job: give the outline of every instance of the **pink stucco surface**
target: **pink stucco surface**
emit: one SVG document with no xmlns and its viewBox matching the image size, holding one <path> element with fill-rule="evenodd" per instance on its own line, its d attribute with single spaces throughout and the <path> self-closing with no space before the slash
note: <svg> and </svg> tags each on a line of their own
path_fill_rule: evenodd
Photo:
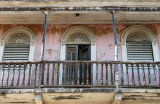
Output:
<svg viewBox="0 0 160 104">
<path fill-rule="evenodd" d="M 96 40 L 96 56 L 98 61 L 106 61 L 114 60 L 114 38 L 113 34 L 112 25 L 82 25 L 80 26 L 84 26 L 90 29 L 94 33 Z M 60 59 L 61 39 L 64 32 L 68 29 L 73 26 L 78 26 L 76 25 L 48 25 L 47 28 L 46 38 L 45 55 L 45 60 L 56 61 L 60 60 Z M 36 38 L 35 41 L 35 50 L 33 50 L 34 52 L 34 61 L 40 61 L 41 49 L 42 42 L 43 26 L 41 25 L 34 25 L 34 28 L 32 28 L 32 25 L 23 25 L 21 26 L 25 26 L 31 29 L 34 33 Z M 120 36 L 121 38 L 122 33 L 126 28 L 130 26 L 131 25 L 116 25 L 117 31 L 117 36 L 119 52 L 119 60 L 123 59 L 122 58 Z M 152 24 L 150 25 L 145 25 L 149 28 L 154 32 L 157 38 L 158 49 L 160 53 L 160 24 Z M 1 39 L 3 35 L 8 29 L 20 25 L 1 25 L 0 28 L 0 37 Z M 41 29 L 38 28 L 42 27 L 41 28 Z M 38 29 L 37 30 L 37 31 L 34 30 Z"/>
</svg>

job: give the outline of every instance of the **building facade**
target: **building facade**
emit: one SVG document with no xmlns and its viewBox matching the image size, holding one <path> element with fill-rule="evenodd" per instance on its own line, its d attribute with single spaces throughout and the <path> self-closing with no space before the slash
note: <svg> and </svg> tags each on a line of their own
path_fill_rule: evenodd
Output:
<svg viewBox="0 0 160 104">
<path fill-rule="evenodd" d="M 0 103 L 5 103 L 9 104 L 14 103 L 39 104 L 49 104 L 53 103 L 58 104 L 68 103 L 79 104 L 132 104 L 139 103 L 158 104 L 160 100 L 159 96 L 160 94 L 160 64 L 159 60 L 160 46 L 160 21 L 159 17 L 160 13 L 159 1 L 127 0 L 124 4 L 124 0 L 103 0 L 99 1 L 95 0 L 81 0 L 75 1 L 71 0 L 49 1 L 31 1 L 27 0 L 21 1 L 5 1 L 0 1 L 0 61 Z"/>
</svg>

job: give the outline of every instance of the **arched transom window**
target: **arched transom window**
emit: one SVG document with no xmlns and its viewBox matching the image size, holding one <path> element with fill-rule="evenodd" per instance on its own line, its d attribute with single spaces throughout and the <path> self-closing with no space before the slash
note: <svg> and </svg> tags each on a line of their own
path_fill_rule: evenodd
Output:
<svg viewBox="0 0 160 104">
<path fill-rule="evenodd" d="M 68 41 L 67 39 L 67 44 L 90 44 L 91 43 L 88 37 L 88 36 L 83 33 L 78 32 L 76 33 L 75 33 L 69 36 Z"/>
</svg>

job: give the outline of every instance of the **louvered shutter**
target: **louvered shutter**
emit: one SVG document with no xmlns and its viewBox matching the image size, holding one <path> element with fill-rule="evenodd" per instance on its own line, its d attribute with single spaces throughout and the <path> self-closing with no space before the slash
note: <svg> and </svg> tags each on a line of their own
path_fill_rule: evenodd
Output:
<svg viewBox="0 0 160 104">
<path fill-rule="evenodd" d="M 22 44 L 6 44 L 4 48 L 4 50 L 3 61 L 8 62 L 15 62 L 28 61 L 30 48 L 30 45 Z"/>
<path fill-rule="evenodd" d="M 128 42 L 127 45 L 127 51 L 128 61 L 153 61 L 154 60 L 153 57 L 152 45 L 150 41 L 150 43 L 140 43 L 132 42 Z"/>
<path fill-rule="evenodd" d="M 10 36 L 10 37 L 6 43 L 4 47 L 3 61 L 6 62 L 17 62 L 28 61 L 30 48 L 30 40 L 29 36 L 23 33 L 17 33 Z"/>
<path fill-rule="evenodd" d="M 127 51 L 128 61 L 151 61 L 155 60 L 153 58 L 152 46 L 152 42 L 151 42 L 149 37 L 147 37 L 144 33 L 138 32 L 134 32 L 127 36 L 126 44 L 127 46 Z"/>
</svg>

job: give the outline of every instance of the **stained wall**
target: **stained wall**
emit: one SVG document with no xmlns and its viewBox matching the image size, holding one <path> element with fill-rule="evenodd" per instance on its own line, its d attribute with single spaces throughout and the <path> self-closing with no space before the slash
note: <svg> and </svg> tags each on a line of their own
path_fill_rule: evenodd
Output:
<svg viewBox="0 0 160 104">
<path fill-rule="evenodd" d="M 96 38 L 96 49 L 97 61 L 109 61 L 114 60 L 114 39 L 112 25 L 91 25 L 93 24 L 87 25 L 69 25 L 63 24 L 65 25 L 47 25 L 46 39 L 45 54 L 45 60 L 55 61 L 59 61 L 60 59 L 61 40 L 61 38 L 64 32 L 69 28 L 73 26 L 84 26 L 90 29 L 94 34 Z M 35 50 L 33 50 L 34 52 L 34 61 L 40 61 L 41 49 L 42 41 L 43 29 L 43 25 L 22 25 L 15 24 L 11 25 L 0 25 L 0 38 L 2 38 L 3 34 L 9 29 L 13 27 L 19 26 L 23 26 L 27 27 L 31 29 L 35 35 L 36 39 L 35 40 Z M 119 52 L 119 60 L 121 60 L 121 46 L 120 39 L 122 32 L 128 27 L 132 25 L 124 24 L 122 25 L 116 25 L 117 29 L 117 36 Z M 145 26 L 151 29 L 155 34 L 157 38 L 158 47 L 159 53 L 160 51 L 160 24 L 150 24 Z"/>
</svg>

